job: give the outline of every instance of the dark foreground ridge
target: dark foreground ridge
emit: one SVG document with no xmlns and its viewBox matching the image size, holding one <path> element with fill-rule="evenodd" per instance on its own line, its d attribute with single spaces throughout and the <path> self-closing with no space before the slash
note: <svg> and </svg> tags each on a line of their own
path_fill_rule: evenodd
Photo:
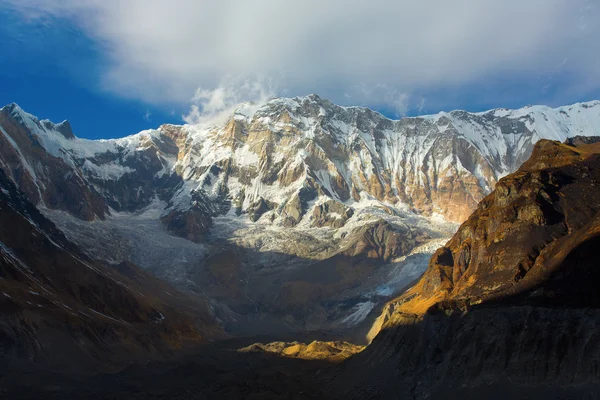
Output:
<svg viewBox="0 0 600 400">
<path fill-rule="evenodd" d="M 544 140 L 537 144 L 530 159 L 516 172 L 499 181 L 495 190 L 480 203 L 477 209 L 447 244 L 435 253 L 425 274 L 417 284 L 398 299 L 388 304 L 381 321 L 383 329 L 368 348 L 345 363 L 335 381 L 340 393 L 352 398 L 518 398 L 591 399 L 600 397 L 600 303 L 597 288 L 600 281 L 600 271 L 597 267 L 597 252 L 600 238 L 600 143 L 574 138 L 570 145 Z"/>
</svg>

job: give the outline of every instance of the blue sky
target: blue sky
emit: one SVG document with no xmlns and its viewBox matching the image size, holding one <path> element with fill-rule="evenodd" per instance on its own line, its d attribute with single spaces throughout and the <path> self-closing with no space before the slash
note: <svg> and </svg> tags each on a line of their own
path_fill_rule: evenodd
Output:
<svg viewBox="0 0 600 400">
<path fill-rule="evenodd" d="M 55 22 L 34 24 L 23 22 L 16 11 L 0 10 L 0 88 L 0 105 L 15 102 L 31 114 L 58 122 L 68 119 L 79 137 L 104 138 L 121 137 L 149 128 L 154 128 L 163 123 L 181 123 L 185 107 L 156 106 L 140 100 L 124 98 L 102 89 L 98 84 L 104 61 L 102 54 L 94 43 L 73 24 L 62 25 Z"/>
<path fill-rule="evenodd" d="M 114 0 L 0 0 L 0 104 L 15 102 L 34 115 L 55 121 L 70 120 L 78 136 L 92 138 L 120 137 L 165 123 L 183 123 L 226 112 L 242 101 L 262 102 L 273 96 L 292 96 L 316 93 L 339 104 L 369 106 L 391 117 L 458 109 L 478 111 L 496 107 L 514 108 L 530 104 L 560 105 L 600 98 L 600 8 L 591 0 L 549 0 L 505 1 L 479 0 L 372 1 L 344 0 L 290 2 L 275 0 L 220 1 L 190 0 L 129 0 L 125 3 Z"/>
</svg>

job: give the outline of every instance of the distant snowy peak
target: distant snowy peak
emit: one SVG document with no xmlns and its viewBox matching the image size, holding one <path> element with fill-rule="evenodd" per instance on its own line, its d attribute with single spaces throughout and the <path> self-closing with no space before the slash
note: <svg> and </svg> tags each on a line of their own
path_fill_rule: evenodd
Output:
<svg viewBox="0 0 600 400">
<path fill-rule="evenodd" d="M 75 137 L 68 122 L 55 124 L 47 120 L 41 120 L 23 110 L 14 103 L 0 109 L 0 167 L 35 204 L 54 209 L 64 210 L 84 220 L 103 219 L 110 213 L 110 209 L 118 211 L 134 211 L 146 206 L 155 199 L 168 201 L 181 181 L 172 170 L 179 150 L 171 139 L 157 130 L 148 130 L 125 138 L 112 140 L 88 140 Z"/>
<path fill-rule="evenodd" d="M 367 108 L 338 106 L 316 95 L 274 99 L 261 106 L 244 102 L 222 125 L 166 125 L 120 139 L 90 140 L 76 138 L 67 121 L 57 124 L 38 119 L 12 104 L 0 109 L 1 142 L 0 164 L 16 182 L 20 182 L 36 203 L 41 203 L 48 207 L 75 210 L 87 219 L 101 217 L 109 210 L 134 212 L 158 201 L 165 205 L 164 220 L 171 221 L 177 231 L 189 231 L 189 221 L 195 224 L 193 237 L 199 237 L 210 225 L 209 216 L 233 211 L 242 218 L 286 226 L 320 226 L 324 224 L 342 225 L 352 209 L 376 206 L 392 212 L 396 210 L 410 211 L 428 216 L 441 216 L 452 221 L 463 221 L 501 177 L 517 169 L 530 155 L 534 144 L 542 138 L 564 141 L 567 137 L 600 135 L 600 102 L 596 101 L 557 108 L 534 106 L 514 110 L 498 109 L 476 113 L 457 111 L 393 120 Z M 75 186 L 96 204 L 92 211 L 73 203 L 67 207 L 55 186 L 58 175 L 76 177 Z M 198 209 L 198 198 L 215 203 Z M 36 147 L 42 147 L 49 156 L 43 159 Z"/>
<path fill-rule="evenodd" d="M 375 142 L 385 137 L 393 140 L 397 138 L 424 138 L 435 134 L 462 137 L 475 146 L 501 176 L 517 168 L 524 160 L 523 156 L 511 157 L 506 155 L 525 146 L 525 159 L 531 149 L 531 143 L 543 138 L 562 141 L 569 137 L 597 132 L 600 122 L 600 100 L 556 108 L 541 106 L 530 106 L 515 110 L 497 109 L 475 113 L 458 110 L 430 115 L 393 120 L 367 108 L 338 106 L 314 94 L 305 97 L 287 98 L 276 98 L 250 112 L 236 112 L 225 125 L 208 129 L 190 127 L 186 130 L 204 140 L 208 133 L 214 136 L 231 134 L 231 123 L 242 124 L 241 131 L 264 129 L 276 132 L 285 132 L 293 129 L 307 139 L 313 139 L 317 136 L 329 136 L 344 144 Z"/>
<path fill-rule="evenodd" d="M 554 109 L 542 106 L 534 106 L 516 110 L 499 109 L 476 113 L 461 111 L 444 112 L 434 115 L 393 120 L 367 108 L 338 106 L 315 95 L 305 97 L 273 99 L 252 112 L 237 112 L 222 126 L 207 128 L 203 126 L 170 126 L 168 132 L 180 148 L 177 168 L 185 179 L 199 182 L 202 188 L 215 196 L 226 192 L 240 207 L 240 213 L 259 207 L 276 220 L 293 225 L 300 223 L 317 198 L 329 198 L 349 205 L 374 201 L 386 206 L 405 208 L 428 215 L 440 214 L 453 221 L 462 221 L 484 195 L 490 192 L 499 178 L 517 169 L 529 156 L 535 142 L 542 138 L 561 140 L 577 135 L 597 135 L 600 128 L 600 101 L 584 103 Z M 286 211 L 290 201 L 296 205 Z"/>
<path fill-rule="evenodd" d="M 46 119 L 42 120 L 24 111 L 18 104 L 13 103 L 0 108 L 0 112 L 11 117 L 27 129 L 40 141 L 40 145 L 53 155 L 63 157 L 69 154 L 79 158 L 91 157 L 100 154 L 112 152 L 121 152 L 134 151 L 143 148 L 161 141 L 161 132 L 157 130 L 146 130 L 123 138 L 113 139 L 87 140 L 76 137 L 68 120 L 58 123 L 54 123 Z"/>
</svg>

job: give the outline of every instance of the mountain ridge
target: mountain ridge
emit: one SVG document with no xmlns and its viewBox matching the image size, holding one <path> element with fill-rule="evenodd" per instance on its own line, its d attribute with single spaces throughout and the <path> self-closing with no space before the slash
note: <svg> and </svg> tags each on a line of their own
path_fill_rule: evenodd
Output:
<svg viewBox="0 0 600 400">
<path fill-rule="evenodd" d="M 224 321 L 242 329 L 267 329 L 256 322 L 268 317 L 282 329 L 345 329 L 365 323 L 380 303 L 398 294 L 424 270 L 431 245 L 449 236 L 505 174 L 514 170 L 528 158 L 534 143 L 543 137 L 563 139 L 581 134 L 600 135 L 600 102 L 591 102 L 555 109 L 543 107 L 469 114 L 459 111 L 435 116 L 392 120 L 365 108 L 337 106 L 317 96 L 288 99 L 280 98 L 259 106 L 244 106 L 221 125 L 167 125 L 120 139 L 91 141 L 66 135 L 49 122 L 43 122 L 15 107 L 0 109 L 0 167 L 66 235 L 93 256 L 104 260 L 132 262 L 185 290 L 209 294 Z M 97 245 L 108 241 L 114 246 L 112 252 Z M 245 320 L 240 315 L 251 315 L 252 321 Z"/>
<path fill-rule="evenodd" d="M 71 164 L 80 159 L 82 172 L 87 178 L 115 181 L 139 168 L 139 164 L 98 159 L 97 155 L 135 152 L 143 148 L 158 147 L 159 153 L 156 162 L 162 169 L 151 169 L 156 174 L 176 173 L 185 181 L 192 179 L 198 182 L 197 187 L 205 187 L 215 198 L 229 183 L 230 172 L 209 177 L 204 166 L 223 170 L 225 160 L 251 179 L 258 173 L 251 171 L 257 160 L 265 174 L 273 175 L 278 167 L 287 170 L 277 181 L 289 189 L 283 200 L 293 200 L 293 191 L 323 192 L 325 196 L 337 201 L 360 201 L 362 191 L 379 202 L 407 207 L 419 213 L 440 213 L 451 220 L 459 221 L 465 218 L 480 198 L 492 188 L 498 178 L 515 169 L 528 155 L 535 141 L 540 138 L 563 140 L 581 133 L 600 118 L 592 113 L 587 120 L 577 117 L 582 111 L 597 108 L 600 102 L 594 101 L 555 108 L 535 106 L 515 110 L 499 109 L 469 114 L 460 110 L 419 117 L 410 117 L 393 120 L 366 108 L 337 106 L 314 95 L 290 99 L 282 98 L 274 99 L 246 114 L 235 112 L 222 127 L 200 128 L 189 125 L 161 125 L 158 130 L 147 130 L 124 138 L 92 141 L 76 138 L 66 139 L 63 135 L 47 138 L 51 130 L 37 131 L 47 151 Z M 270 194 L 278 191 L 257 188 L 245 179 L 242 188 L 250 187 L 254 193 L 242 195 L 236 187 L 231 200 L 241 202 L 242 212 L 248 212 L 266 202 L 282 207 L 282 198 Z M 243 134 L 249 129 L 257 132 L 256 140 L 269 140 L 272 146 L 292 146 L 283 156 L 297 158 L 307 144 L 312 163 L 303 156 L 294 164 L 286 165 L 269 160 L 261 147 Z M 297 199 L 284 211 L 293 218 L 283 218 L 281 223 L 295 225 L 306 212 L 303 199 Z M 287 132 L 298 134 L 309 141 L 295 144 L 258 134 L 264 132 Z M 2 108 L 30 119 L 29 128 L 35 131 L 35 123 L 42 123 L 16 106 Z M 337 164 L 335 160 L 341 154 L 330 146 L 341 146 L 345 159 L 358 156 L 358 164 Z M 440 134 L 453 139 L 452 150 L 435 141 Z M 460 206 L 447 208 L 448 194 L 444 191 L 451 191 L 450 198 Z M 393 136 L 414 142 L 406 145 L 393 142 Z M 192 199 L 180 192 L 179 204 L 189 203 Z M 321 176 L 317 164 L 322 166 L 331 179 Z M 313 136 L 315 132 L 331 136 L 331 140 Z M 110 206 L 118 211 L 121 206 L 116 198 Z M 240 140 L 250 140 L 247 147 L 235 145 Z M 260 178 L 270 188 L 274 178 Z M 556 119 L 563 114 L 576 121 Z M 199 159 L 189 152 L 205 152 Z M 353 172 L 356 167 L 365 170 L 365 174 Z M 337 116 L 342 111 L 351 113 L 342 118 Z M 367 152 L 365 160 L 355 151 Z M 198 141 L 212 141 L 204 147 Z M 307 171 L 309 176 L 298 182 Z M 217 181 L 217 187 L 206 179 Z M 549 122 L 547 113 L 554 114 Z M 136 208 L 149 204 L 147 200 Z M 312 193 L 303 197 L 314 198 Z M 542 125 L 537 132 L 536 123 Z M 505 138 L 511 136 L 512 144 Z"/>
<path fill-rule="evenodd" d="M 348 360 L 335 379 L 342 394 L 355 398 L 486 398 L 490 397 L 549 398 L 593 398 L 597 396 L 599 377 L 595 367 L 600 357 L 596 339 L 600 317 L 597 287 L 599 279 L 595 252 L 600 241 L 600 203 L 597 199 L 600 179 L 600 137 L 576 137 L 564 143 L 542 139 L 537 143 L 529 160 L 517 171 L 501 179 L 493 192 L 484 198 L 451 239 L 434 253 L 424 274 L 415 285 L 387 305 L 374 327 L 373 341 L 364 351 Z M 357 382 L 348 387 L 344 382 Z"/>
<path fill-rule="evenodd" d="M 0 233 L 0 305 L 3 315 L 0 325 L 0 345 L 2 357 L 56 366 L 70 370 L 92 368 L 108 370 L 125 365 L 135 359 L 171 357 L 175 350 L 226 337 L 216 322 L 205 299 L 188 297 L 129 263 L 111 265 L 89 258 L 74 244 L 67 239 L 51 221 L 44 217 L 0 170 L 0 220 L 4 229 Z M 168 291 L 175 293 L 167 296 Z"/>
<path fill-rule="evenodd" d="M 287 97 L 274 97 L 263 103 L 246 102 L 253 108 L 258 108 L 272 102 L 292 100 L 317 99 L 331 104 L 341 109 L 366 111 L 378 114 L 381 118 L 394 122 L 400 121 L 406 119 L 433 119 L 452 114 L 468 114 L 481 116 L 491 114 L 501 114 L 503 111 L 509 114 L 518 114 L 526 110 L 555 111 L 564 111 L 570 108 L 579 107 L 588 108 L 600 105 L 600 100 L 595 99 L 586 101 L 582 101 L 560 106 L 550 106 L 542 104 L 531 104 L 516 108 L 511 108 L 499 107 L 486 109 L 482 111 L 470 111 L 466 109 L 454 109 L 446 111 L 444 110 L 434 113 L 405 116 L 396 118 L 390 117 L 376 110 L 363 106 L 347 106 L 339 105 L 319 96 L 320 95 L 314 93 L 303 96 Z M 120 137 L 91 139 L 78 136 L 73 133 L 72 137 L 66 137 L 91 141 L 106 142 L 119 141 L 123 139 L 132 138 L 149 131 L 159 131 L 162 126 L 178 126 L 195 125 L 188 123 L 184 124 L 166 123 L 160 125 L 156 128 L 150 128 L 142 130 L 138 132 Z M 34 115 L 25 111 L 17 102 L 12 102 L 0 107 L 0 111 L 5 110 L 17 110 L 37 119 L 42 123 L 47 122 L 57 126 L 67 123 L 72 133 L 69 118 L 57 123 L 47 119 L 40 119 Z M 250 116 L 245 113 L 237 111 L 247 104 L 242 102 L 238 107 L 233 109 L 231 119 L 236 115 Z"/>
</svg>

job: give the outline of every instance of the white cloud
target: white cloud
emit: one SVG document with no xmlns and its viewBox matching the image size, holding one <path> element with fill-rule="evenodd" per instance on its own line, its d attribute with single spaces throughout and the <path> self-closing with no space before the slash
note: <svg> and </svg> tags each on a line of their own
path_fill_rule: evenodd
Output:
<svg viewBox="0 0 600 400">
<path fill-rule="evenodd" d="M 426 103 L 426 98 L 422 96 L 418 103 L 417 108 L 417 110 L 419 114 L 422 113 L 422 112 L 424 108 Z"/>
<path fill-rule="evenodd" d="M 105 88 L 120 95 L 158 104 L 186 101 L 195 94 L 203 109 L 221 108 L 230 101 L 230 93 L 219 88 L 223 80 L 232 76 L 245 78 L 259 75 L 271 80 L 280 89 L 276 94 L 292 95 L 316 92 L 337 102 L 371 105 L 378 93 L 386 104 L 402 115 L 409 109 L 419 109 L 422 93 L 455 88 L 487 80 L 533 79 L 541 75 L 551 76 L 558 66 L 573 88 L 581 92 L 600 85 L 600 8 L 588 0 L 386 0 L 306 0 L 302 1 L 270 0 L 172 0 L 168 1 L 156 0 L 7 0 L 30 19 L 46 16 L 73 21 L 102 46 L 109 61 L 102 80 Z M 360 97 L 360 88 L 369 88 Z"/>
<path fill-rule="evenodd" d="M 198 88 L 192 100 L 192 105 L 189 114 L 183 116 L 184 121 L 190 124 L 196 124 L 215 125 L 223 123 L 237 108 L 241 112 L 248 112 L 259 107 L 270 99 L 277 95 L 272 83 L 268 80 L 257 77 L 253 79 L 247 79 L 227 77 L 219 83 L 218 87 L 214 89 L 206 89 Z M 240 109 L 241 103 L 245 103 Z"/>
<path fill-rule="evenodd" d="M 381 83 L 374 83 L 372 84 L 359 84 L 350 86 L 344 93 L 345 101 L 355 105 L 368 106 L 378 108 L 385 108 L 394 113 L 398 117 L 405 116 L 411 108 L 412 101 L 412 97 L 410 93 L 401 90 L 394 86 Z"/>
</svg>

